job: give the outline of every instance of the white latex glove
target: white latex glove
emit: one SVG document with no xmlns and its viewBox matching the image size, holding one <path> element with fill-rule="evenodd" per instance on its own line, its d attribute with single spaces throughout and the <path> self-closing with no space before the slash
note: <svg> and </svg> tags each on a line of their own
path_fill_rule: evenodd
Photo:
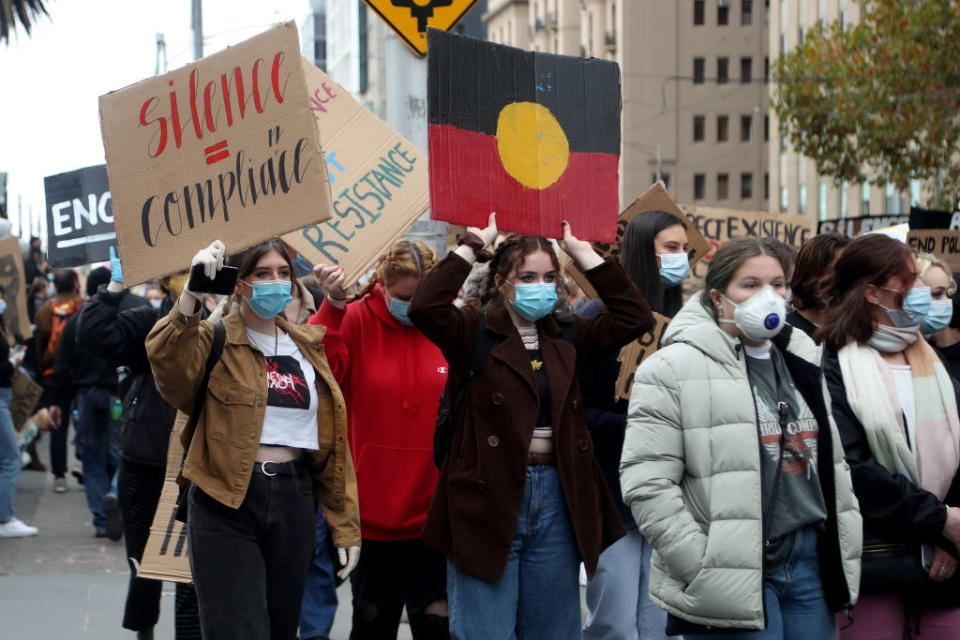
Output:
<svg viewBox="0 0 960 640">
<path fill-rule="evenodd" d="M 341 580 L 345 580 L 352 572 L 358 564 L 361 548 L 357 545 L 344 548 L 342 547 L 337 549 L 340 563 L 344 568 L 336 574 Z"/>
<path fill-rule="evenodd" d="M 208 279 L 215 279 L 217 271 L 222 270 L 226 250 L 225 245 L 217 239 L 206 248 L 199 251 L 193 258 L 191 264 L 191 269 L 198 264 L 203 266 L 204 273 Z M 184 292 L 190 294 L 201 306 L 204 302 L 204 298 L 202 293 L 193 292 L 189 288 L 189 280 L 184 288 Z"/>
</svg>

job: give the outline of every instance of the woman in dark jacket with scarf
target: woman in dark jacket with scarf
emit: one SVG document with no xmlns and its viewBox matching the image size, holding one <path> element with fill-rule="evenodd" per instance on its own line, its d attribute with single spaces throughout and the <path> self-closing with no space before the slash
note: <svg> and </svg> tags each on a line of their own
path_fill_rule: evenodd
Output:
<svg viewBox="0 0 960 640">
<path fill-rule="evenodd" d="M 455 421 L 451 444 L 424 528 L 423 539 L 448 556 L 448 594 L 451 635 L 455 638 L 556 638 L 580 637 L 578 566 L 581 558 L 592 576 L 601 550 L 625 534 L 622 521 L 595 459 L 575 372 L 590 356 L 609 352 L 640 336 L 654 325 L 650 308 L 616 262 L 604 262 L 587 243 L 577 240 L 566 225 L 562 246 L 578 263 L 609 309 L 593 319 L 562 320 L 553 315 L 559 264 L 548 240 L 538 236 L 514 236 L 501 243 L 492 259 L 484 293 L 484 311 L 452 305 L 475 260 L 490 255 L 482 248 L 497 236 L 494 214 L 485 230 L 472 229 L 459 237 L 461 246 L 424 279 L 412 301 L 408 317 L 442 350 L 450 365 L 449 399 L 458 395 L 476 331 L 484 330 L 494 345 L 468 387 Z"/>
</svg>

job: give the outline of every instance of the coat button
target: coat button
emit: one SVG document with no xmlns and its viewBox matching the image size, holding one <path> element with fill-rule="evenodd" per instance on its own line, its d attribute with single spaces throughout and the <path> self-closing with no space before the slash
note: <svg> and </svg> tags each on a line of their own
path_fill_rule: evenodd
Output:
<svg viewBox="0 0 960 640">
<path fill-rule="evenodd" d="M 578 401 L 579 400 L 574 399 L 571 404 L 572 405 L 572 409 L 575 410 L 577 409 L 579 404 Z"/>
<path fill-rule="evenodd" d="M 251 432 L 249 435 L 251 440 L 254 440 L 256 437 L 256 432 Z"/>
<path fill-rule="evenodd" d="M 503 394 L 499 392 L 495 392 L 492 396 L 492 400 L 493 404 L 498 405 L 502 405 L 504 400 Z"/>
<path fill-rule="evenodd" d="M 578 446 L 581 451 L 587 451 L 589 448 L 589 442 L 588 440 L 584 438 L 585 439 L 580 439 L 578 442 Z"/>
<path fill-rule="evenodd" d="M 500 440 L 497 436 L 493 435 L 492 435 L 488 437 L 487 442 L 490 447 L 495 447 L 499 446 L 500 442 Z"/>
<path fill-rule="evenodd" d="M 231 397 L 228 393 L 225 397 L 226 402 L 231 400 Z"/>
<path fill-rule="evenodd" d="M 477 489 L 480 491 L 485 491 L 487 488 L 487 482 L 484 480 L 481 480 L 477 481 Z"/>
<path fill-rule="evenodd" d="M 263 406 L 263 402 L 262 400 L 258 400 L 257 403 L 257 407 L 261 407 Z"/>
</svg>

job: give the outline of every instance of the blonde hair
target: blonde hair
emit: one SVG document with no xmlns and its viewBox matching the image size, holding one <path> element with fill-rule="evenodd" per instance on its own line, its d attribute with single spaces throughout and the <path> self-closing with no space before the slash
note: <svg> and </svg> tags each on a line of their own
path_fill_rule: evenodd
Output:
<svg viewBox="0 0 960 640">
<path fill-rule="evenodd" d="M 436 253 L 426 244 L 422 241 L 401 240 L 393 244 L 381 257 L 376 270 L 376 276 L 355 297 L 359 299 L 372 290 L 378 280 L 386 286 L 390 286 L 400 278 L 411 276 L 419 279 L 423 277 L 436 266 L 437 260 Z"/>
<path fill-rule="evenodd" d="M 918 276 L 922 281 L 930 269 L 934 267 L 938 267 L 942 269 L 947 276 L 949 281 L 947 294 L 951 296 L 957 291 L 957 284 L 949 267 L 942 259 L 932 254 L 926 253 L 917 253 L 918 271 Z"/>
</svg>

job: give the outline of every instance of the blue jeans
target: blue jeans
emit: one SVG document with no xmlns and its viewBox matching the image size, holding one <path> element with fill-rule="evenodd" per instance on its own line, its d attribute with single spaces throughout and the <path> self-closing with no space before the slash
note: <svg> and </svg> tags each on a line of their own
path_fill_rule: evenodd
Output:
<svg viewBox="0 0 960 640">
<path fill-rule="evenodd" d="M 835 618 L 825 600 L 819 572 L 819 557 L 817 549 L 819 533 L 815 527 L 807 527 L 792 534 L 787 558 L 773 578 L 766 581 L 764 585 L 765 604 L 767 613 L 767 629 L 760 631 L 740 631 L 723 634 L 689 634 L 684 636 L 689 640 L 834 640 L 837 636 Z"/>
<path fill-rule="evenodd" d="M 579 577 L 580 556 L 557 469 L 549 466 L 527 467 L 525 486 L 514 536 L 503 578 L 496 582 L 490 582 L 461 571 L 448 560 L 447 581 L 451 636 L 457 640 L 520 639 L 564 640 L 581 637 Z"/>
<path fill-rule="evenodd" d="M 107 389 L 100 387 L 83 387 L 76 392 L 76 403 L 78 407 L 77 446 L 83 469 L 85 490 L 89 509 L 93 517 L 93 526 L 98 529 L 106 529 L 106 515 L 103 502 L 106 495 L 117 495 L 117 472 L 120 461 L 118 440 L 119 434 L 119 423 L 111 419 L 112 396 Z"/>
<path fill-rule="evenodd" d="M 636 528 L 630 528 L 627 535 L 605 550 L 600 557 L 596 574 L 588 584 L 586 591 L 586 599 L 589 612 L 583 635 L 584 640 L 665 640 L 666 612 L 655 606 L 649 596 L 650 564 L 652 549 Z"/>
<path fill-rule="evenodd" d="M 335 577 L 335 570 L 332 555 L 335 551 L 330 541 L 329 527 L 323 513 L 323 505 L 317 507 L 316 520 L 316 533 L 314 553 L 304 591 L 299 622 L 300 638 L 307 639 L 323 636 L 329 636 L 338 604 Z"/>
<path fill-rule="evenodd" d="M 11 387 L 0 388 L 0 522 L 7 522 L 15 516 L 14 509 L 14 501 L 18 479 L 22 465 L 17 436 L 9 411 L 12 394 Z"/>
</svg>

